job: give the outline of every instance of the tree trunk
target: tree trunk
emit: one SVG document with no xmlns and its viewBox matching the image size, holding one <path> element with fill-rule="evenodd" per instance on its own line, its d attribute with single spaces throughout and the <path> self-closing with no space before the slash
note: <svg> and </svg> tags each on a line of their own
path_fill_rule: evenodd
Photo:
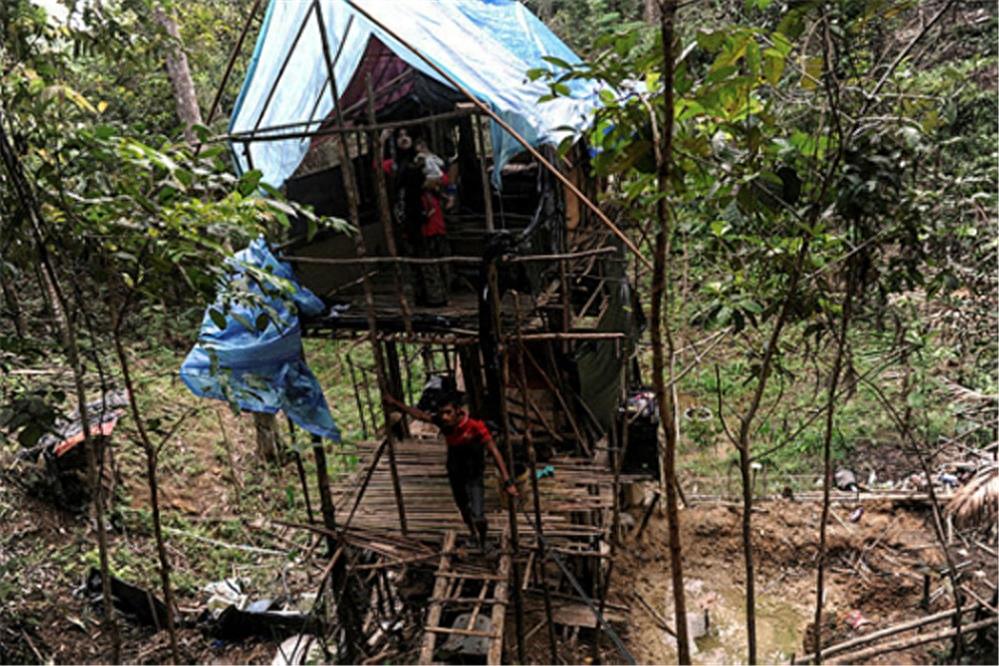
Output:
<svg viewBox="0 0 999 666">
<path fill-rule="evenodd" d="M 263 460 L 269 463 L 276 463 L 280 462 L 276 416 L 273 414 L 254 412 L 253 417 L 255 429 L 258 455 Z"/>
<path fill-rule="evenodd" d="M 846 294 L 844 299 L 836 352 L 829 382 L 823 449 L 824 468 L 823 483 L 823 500 L 820 523 L 819 548 L 817 567 L 816 602 L 814 625 L 815 629 L 815 665 L 822 662 L 822 642 L 821 633 L 824 598 L 824 583 L 827 523 L 830 509 L 830 494 L 832 478 L 831 443 L 834 424 L 837 391 L 841 374 L 852 308 L 852 299 L 854 287 L 854 270 L 852 260 L 847 266 Z"/>
<path fill-rule="evenodd" d="M 0 256 L 0 285 L 16 332 L 19 337 L 27 336 L 28 332 L 27 321 L 17 293 L 16 287 L 12 285 L 8 277 L 7 270 L 4 269 L 2 256 Z"/>
<path fill-rule="evenodd" d="M 168 16 L 161 6 L 157 5 L 154 9 L 154 18 L 164 29 L 170 39 L 170 43 L 166 46 L 166 68 L 174 91 L 178 117 L 184 127 L 185 140 L 192 145 L 197 140 L 191 126 L 202 123 L 202 118 L 192 77 L 176 21 L 172 16 Z"/>
<path fill-rule="evenodd" d="M 659 21 L 662 13 L 660 9 L 658 0 L 643 0 L 644 4 L 643 13 L 643 19 L 650 24 L 654 24 Z"/>
<path fill-rule="evenodd" d="M 685 593 L 683 580 L 678 507 L 676 493 L 675 462 L 677 440 L 674 414 L 676 406 L 666 385 L 667 360 L 664 354 L 664 334 L 670 358 L 674 351 L 669 323 L 665 320 L 664 305 L 666 301 L 667 269 L 671 228 L 670 213 L 665 197 L 659 196 L 657 203 L 658 229 L 656 235 L 652 288 L 651 337 L 653 356 L 653 376 L 655 392 L 665 439 L 662 473 L 664 478 L 672 581 L 677 637 L 677 657 L 680 664 L 690 664 L 690 654 L 686 618 Z M 660 195 L 668 191 L 671 172 L 673 121 L 673 80 L 674 68 L 673 43 L 676 0 L 662 0 L 660 8 L 663 51 L 664 125 L 655 150 Z"/>
<path fill-rule="evenodd" d="M 161 587 L 167 611 L 167 627 L 172 656 L 175 664 L 182 664 L 178 647 L 174 618 L 175 608 L 170 577 L 170 564 L 163 535 L 158 495 L 157 469 L 158 453 L 150 438 L 141 412 L 138 406 L 130 371 L 127 355 L 121 340 L 120 329 L 125 313 L 123 308 L 119 313 L 113 334 L 115 348 L 127 392 L 130 408 L 145 456 L 147 482 L 150 494 L 150 503 L 154 533 L 159 561 Z"/>
</svg>

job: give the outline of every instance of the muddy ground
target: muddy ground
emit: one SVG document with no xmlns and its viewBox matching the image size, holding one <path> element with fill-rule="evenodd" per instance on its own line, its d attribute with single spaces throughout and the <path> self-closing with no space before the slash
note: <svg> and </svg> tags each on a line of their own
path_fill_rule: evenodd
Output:
<svg viewBox="0 0 999 666">
<path fill-rule="evenodd" d="M 864 503 L 864 515 L 855 523 L 848 521 L 853 506 L 835 506 L 828 530 L 828 570 L 823 641 L 825 646 L 954 605 L 940 575 L 931 575 L 931 590 L 938 594 L 927 610 L 921 606 L 924 573 L 943 564 L 924 507 L 884 501 Z M 814 615 L 819 504 L 782 500 L 760 503 L 752 515 L 756 579 L 758 657 L 763 664 L 783 662 L 812 650 L 811 630 Z M 687 613 L 708 613 L 708 633 L 696 640 L 695 663 L 745 663 L 746 655 L 744 604 L 745 573 L 741 535 L 741 510 L 738 506 L 700 505 L 683 511 L 681 521 Z M 653 518 L 643 538 L 623 550 L 618 577 L 620 600 L 631 608 L 625 632 L 628 646 L 641 663 L 675 663 L 675 643 L 660 627 L 638 596 L 675 627 L 669 565 L 667 526 L 663 517 Z M 941 642 L 874 658 L 870 663 L 940 663 L 946 660 L 950 645 Z M 854 630 L 847 621 L 859 612 L 865 623 Z M 994 561 L 983 568 L 993 581 L 997 574 Z M 633 597 L 620 588 L 634 589 Z"/>
</svg>

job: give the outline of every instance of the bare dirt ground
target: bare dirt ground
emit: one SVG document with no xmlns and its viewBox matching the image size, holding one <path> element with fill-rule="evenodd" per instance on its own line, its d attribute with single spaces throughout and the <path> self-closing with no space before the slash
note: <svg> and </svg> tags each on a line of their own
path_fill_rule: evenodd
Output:
<svg viewBox="0 0 999 666">
<path fill-rule="evenodd" d="M 864 504 L 864 514 L 857 523 L 849 522 L 850 507 L 833 507 L 834 518 L 828 529 L 827 591 L 822 635 L 825 646 L 954 606 L 949 592 L 939 592 L 927 610 L 921 607 L 923 574 L 943 562 L 928 523 L 926 509 L 886 501 Z M 754 555 L 756 564 L 758 659 L 765 663 L 783 662 L 812 650 L 811 634 L 814 614 L 819 504 L 780 500 L 760 504 L 753 516 Z M 710 622 L 707 635 L 697 640 L 696 663 L 745 663 L 744 593 L 745 579 L 741 535 L 741 508 L 734 506 L 701 505 L 682 511 L 681 522 L 688 613 L 707 611 Z M 667 525 L 661 517 L 654 517 L 640 542 L 625 548 L 619 562 L 618 591 L 631 610 L 626 631 L 628 645 L 640 663 L 675 663 L 675 643 L 660 627 L 639 597 L 675 627 L 669 569 Z M 870 663 L 940 663 L 945 661 L 951 644 L 940 642 L 874 658 Z M 867 621 L 855 630 L 847 621 L 858 612 Z M 944 579 L 935 574 L 930 578 L 933 592 L 945 587 Z M 992 580 L 998 576 L 994 560 L 990 566 L 980 563 Z"/>
</svg>

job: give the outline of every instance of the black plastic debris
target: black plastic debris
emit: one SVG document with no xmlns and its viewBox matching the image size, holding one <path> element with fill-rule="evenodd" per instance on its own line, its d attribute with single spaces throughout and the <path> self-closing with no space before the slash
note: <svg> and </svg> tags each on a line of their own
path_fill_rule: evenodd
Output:
<svg viewBox="0 0 999 666">
<path fill-rule="evenodd" d="M 319 634 L 320 624 L 315 617 L 300 612 L 277 610 L 278 604 L 266 600 L 253 603 L 244 610 L 231 606 L 222 611 L 215 619 L 210 621 L 207 631 L 212 637 L 223 640 L 236 642 L 251 638 L 258 638 L 270 640 L 280 640 L 295 634 Z"/>
<path fill-rule="evenodd" d="M 136 624 L 155 627 L 159 631 L 167 626 L 168 612 L 166 605 L 148 590 L 128 583 L 114 576 L 110 576 L 110 583 L 113 607 L 125 617 Z M 103 604 L 102 587 L 102 575 L 98 569 L 92 568 L 88 575 L 83 588 L 88 599 L 97 606 Z"/>
</svg>

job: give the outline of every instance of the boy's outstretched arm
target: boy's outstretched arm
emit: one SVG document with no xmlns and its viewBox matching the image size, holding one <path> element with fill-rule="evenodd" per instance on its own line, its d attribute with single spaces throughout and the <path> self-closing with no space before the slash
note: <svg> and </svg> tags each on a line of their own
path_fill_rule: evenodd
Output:
<svg viewBox="0 0 999 666">
<path fill-rule="evenodd" d="M 431 414 L 422 410 L 407 405 L 390 394 L 385 394 L 385 401 L 389 404 L 408 414 L 418 420 L 424 421 L 429 423 L 433 423 L 433 418 Z"/>
</svg>

